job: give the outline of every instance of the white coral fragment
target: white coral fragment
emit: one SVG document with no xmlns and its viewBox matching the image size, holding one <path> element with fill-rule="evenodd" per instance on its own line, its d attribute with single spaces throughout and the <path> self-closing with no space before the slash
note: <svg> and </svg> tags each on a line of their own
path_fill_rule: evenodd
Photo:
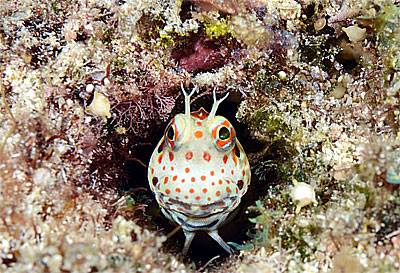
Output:
<svg viewBox="0 0 400 273">
<path fill-rule="evenodd" d="M 131 221 L 126 220 L 125 218 L 119 215 L 115 220 L 114 220 L 112 229 L 115 236 L 114 239 L 115 241 L 124 242 L 122 241 L 129 243 L 131 242 L 131 233 L 133 229 L 134 231 L 136 225 Z"/>
<path fill-rule="evenodd" d="M 89 106 L 87 108 L 88 111 L 93 114 L 101 117 L 105 120 L 111 117 L 110 108 L 110 103 L 108 99 L 102 94 L 96 91 L 95 91 L 93 100 Z"/>
<path fill-rule="evenodd" d="M 312 203 L 317 204 L 319 203 L 316 201 L 314 188 L 310 185 L 306 183 L 301 182 L 297 182 L 295 179 L 293 182 L 295 185 L 290 194 L 290 195 L 297 207 L 295 213 L 299 213 L 302 207 L 306 206 Z"/>
</svg>

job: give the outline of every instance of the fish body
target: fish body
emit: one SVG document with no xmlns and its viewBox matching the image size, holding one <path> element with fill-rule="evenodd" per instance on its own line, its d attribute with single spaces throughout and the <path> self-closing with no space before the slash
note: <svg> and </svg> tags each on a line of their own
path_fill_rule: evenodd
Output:
<svg viewBox="0 0 400 273">
<path fill-rule="evenodd" d="M 214 91 L 214 103 L 210 114 L 202 108 L 194 112 L 190 112 L 190 96 L 194 93 L 195 89 L 188 95 L 182 87 L 185 98 L 185 113 L 177 114 L 169 123 L 162 138 L 155 149 L 151 157 L 148 169 L 148 178 L 151 190 L 154 194 L 163 214 L 170 220 L 181 226 L 186 238 L 183 253 L 186 254 L 196 231 L 204 230 L 229 253 L 233 253 L 232 250 L 218 234 L 218 228 L 225 223 L 229 215 L 240 203 L 242 197 L 246 192 L 250 182 L 251 174 L 249 163 L 246 155 L 236 135 L 235 130 L 230 122 L 222 116 L 215 116 L 218 106 L 225 98 L 217 100 Z"/>
</svg>

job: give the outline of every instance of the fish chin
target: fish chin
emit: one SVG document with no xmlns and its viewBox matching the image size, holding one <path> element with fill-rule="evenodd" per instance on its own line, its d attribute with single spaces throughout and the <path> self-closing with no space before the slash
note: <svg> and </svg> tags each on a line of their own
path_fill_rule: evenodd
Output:
<svg viewBox="0 0 400 273">
<path fill-rule="evenodd" d="M 209 217 L 213 215 L 218 214 L 225 212 L 229 212 L 229 211 L 235 209 L 232 205 L 239 198 L 235 196 L 223 198 L 219 200 L 208 204 L 196 204 L 180 201 L 161 193 L 160 198 L 163 207 L 168 210 L 172 211 L 180 215 L 184 215 L 191 218 L 200 218 Z"/>
</svg>

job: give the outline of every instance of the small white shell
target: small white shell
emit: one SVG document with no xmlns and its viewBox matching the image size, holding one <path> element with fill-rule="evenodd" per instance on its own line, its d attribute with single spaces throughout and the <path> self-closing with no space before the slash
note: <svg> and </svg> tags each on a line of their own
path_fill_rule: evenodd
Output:
<svg viewBox="0 0 400 273">
<path fill-rule="evenodd" d="M 101 116 L 105 121 L 106 119 L 111 117 L 110 108 L 110 103 L 108 99 L 102 94 L 96 91 L 95 91 L 93 100 L 89 106 L 87 108 L 88 111 L 97 116 Z"/>
<path fill-rule="evenodd" d="M 317 30 L 318 31 L 323 29 L 326 25 L 326 21 L 325 17 L 323 17 L 319 19 L 314 22 L 314 26 L 315 30 Z"/>
<path fill-rule="evenodd" d="M 364 40 L 366 36 L 366 29 L 364 28 L 360 28 L 356 23 L 355 25 L 347 27 L 348 28 L 343 27 L 342 29 L 346 34 L 351 42 L 358 42 Z"/>
<path fill-rule="evenodd" d="M 297 182 L 295 179 L 293 182 L 295 186 L 294 187 L 291 192 L 290 195 L 297 207 L 296 208 L 296 213 L 299 213 L 301 208 L 308 205 L 312 203 L 318 204 L 318 202 L 316 201 L 314 188 L 310 185 L 306 183 L 301 182 Z"/>
</svg>

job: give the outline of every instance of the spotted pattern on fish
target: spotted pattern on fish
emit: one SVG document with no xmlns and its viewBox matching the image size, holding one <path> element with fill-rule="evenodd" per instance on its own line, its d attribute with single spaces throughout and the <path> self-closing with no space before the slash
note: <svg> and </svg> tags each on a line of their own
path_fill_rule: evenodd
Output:
<svg viewBox="0 0 400 273">
<path fill-rule="evenodd" d="M 168 125 L 162 138 L 155 149 L 151 157 L 148 169 L 148 178 L 151 190 L 154 194 L 163 214 L 170 220 L 181 226 L 186 238 L 182 253 L 186 254 L 196 231 L 204 230 L 229 253 L 233 253 L 232 250 L 218 234 L 218 228 L 227 221 L 227 217 L 240 203 L 242 196 L 246 193 L 251 177 L 250 166 L 246 155 L 236 136 L 235 130 L 230 122 L 224 117 L 215 115 L 219 105 L 227 96 L 217 101 L 214 91 L 214 102 L 210 114 L 202 108 L 194 112 L 190 112 L 190 96 L 195 92 L 196 88 L 188 95 L 182 87 L 182 91 L 185 96 L 185 113 L 176 115 Z"/>
</svg>

